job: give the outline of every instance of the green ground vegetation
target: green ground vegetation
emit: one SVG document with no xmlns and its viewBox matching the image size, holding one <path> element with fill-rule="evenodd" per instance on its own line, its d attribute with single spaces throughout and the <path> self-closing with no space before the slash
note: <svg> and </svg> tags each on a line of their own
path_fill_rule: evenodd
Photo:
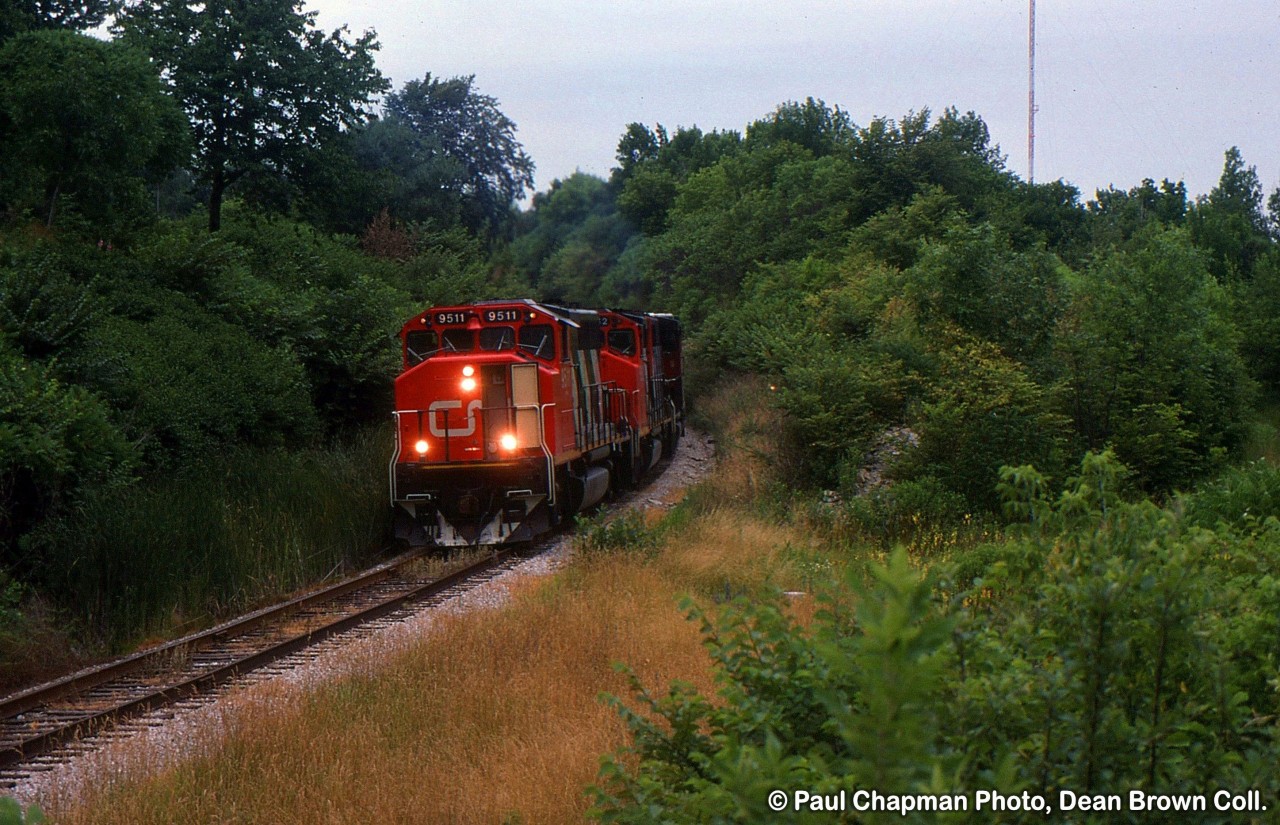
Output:
<svg viewBox="0 0 1280 825">
<path fill-rule="evenodd" d="M 771 477 L 738 491 L 781 520 L 803 510 L 825 529 L 921 557 L 966 545 L 925 591 L 896 560 L 881 572 L 875 598 L 907 619 L 865 618 L 866 628 L 921 626 L 919 686 L 952 692 L 929 757 L 966 783 L 982 769 L 1015 783 L 1033 779 L 1002 771 L 1004 753 L 1036 750 L 1034 782 L 1189 779 L 1197 769 L 1234 782 L 1269 752 L 1264 664 L 1272 630 L 1266 622 L 1276 506 L 1269 463 L 1275 456 L 1274 398 L 1280 389 L 1280 193 L 1270 197 L 1237 149 L 1227 151 L 1219 184 L 1201 196 L 1166 178 L 1084 195 L 1066 181 L 1029 184 L 1010 172 L 979 115 L 948 109 L 866 120 L 817 99 L 785 102 L 739 131 L 626 124 L 610 179 L 575 174 L 516 206 L 532 188 L 533 167 L 497 103 L 466 77 L 417 79 L 391 91 L 375 65 L 376 35 L 324 34 L 297 3 L 194 17 L 182 0 L 130 3 L 105 41 L 80 33 L 103 22 L 108 4 L 17 12 L 0 18 L 0 662 L 16 680 L 51 626 L 72 628 L 73 648 L 106 650 L 213 618 L 368 557 L 386 520 L 378 426 L 388 414 L 399 323 L 424 305 L 506 296 L 676 311 L 686 323 L 691 387 L 723 373 L 760 378 L 782 439 Z M 285 61 L 299 70 L 273 84 L 209 83 L 208 78 L 256 76 L 257 61 Z M 1042 681 L 985 715 L 976 709 L 1010 673 Z M 888 666 L 857 636 L 823 643 L 862 668 Z M 831 762 L 834 777 L 924 765 L 917 751 L 880 766 Z M 1144 744 L 1145 774 L 1116 755 L 1120 734 Z M 940 607 L 939 629 L 918 594 L 947 592 L 964 607 Z M 864 720 L 835 721 L 825 735 L 864 737 Z M 994 717 L 997 728 L 969 731 L 974 750 L 957 751 L 961 729 Z M 300 88 L 328 102 L 320 113 L 296 100 Z M 987 545 L 1012 517 L 1019 537 Z M 1135 663 L 1164 649 L 1158 675 Z M 234 47 L 261 40 L 280 44 L 278 53 Z M 1222 665 L 1184 673 L 1193 658 Z M 390 91 L 378 117 L 371 101 Z"/>
</svg>

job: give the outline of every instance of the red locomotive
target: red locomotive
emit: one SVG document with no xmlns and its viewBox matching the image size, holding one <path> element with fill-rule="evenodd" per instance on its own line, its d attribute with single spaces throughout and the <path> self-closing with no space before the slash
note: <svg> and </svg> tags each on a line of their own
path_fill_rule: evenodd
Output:
<svg viewBox="0 0 1280 825">
<path fill-rule="evenodd" d="M 681 329 L 677 319 L 667 314 L 562 308 L 523 299 L 434 308 L 406 322 L 400 333 L 405 367 L 395 382 L 396 444 L 389 471 L 396 538 L 412 546 L 473 546 L 529 540 L 567 517 L 597 503 L 611 490 L 631 486 L 666 453 L 672 453 L 683 428 Z"/>
</svg>

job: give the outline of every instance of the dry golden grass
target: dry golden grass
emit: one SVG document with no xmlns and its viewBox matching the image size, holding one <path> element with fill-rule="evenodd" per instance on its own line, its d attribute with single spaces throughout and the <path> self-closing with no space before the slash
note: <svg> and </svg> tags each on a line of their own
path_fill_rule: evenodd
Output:
<svg viewBox="0 0 1280 825">
<path fill-rule="evenodd" d="M 600 757 L 626 743 L 626 731 L 614 711 L 597 700 L 601 690 L 627 696 L 626 682 L 612 667 L 625 661 L 648 687 L 662 690 L 673 678 L 692 682 L 706 695 L 714 692 L 710 663 L 696 629 L 677 608 L 677 596 L 690 593 L 749 592 L 766 583 L 789 586 L 795 548 L 808 546 L 796 528 L 776 525 L 735 507 L 730 491 L 747 492 L 766 481 L 777 456 L 771 440 L 778 428 L 762 405 L 711 400 L 733 424 L 721 435 L 722 459 L 713 478 L 695 493 L 688 520 L 666 533 L 656 559 L 624 554 L 580 557 L 554 577 L 522 583 L 506 607 L 444 616 L 418 645 L 387 656 L 383 671 L 334 681 L 299 700 L 295 694 L 249 707 L 233 721 L 228 739 L 204 755 L 148 779 L 123 779 L 53 813 L 59 823 L 397 823 L 581 823 L 590 804 L 583 790 L 596 779 Z M 811 601 L 801 598 L 794 605 L 802 620 L 813 612 Z"/>
<path fill-rule="evenodd" d="M 672 602 L 673 580 L 657 567 L 636 562 L 604 563 L 578 564 L 570 575 L 521 587 L 508 607 L 448 616 L 418 647 L 389 660 L 385 671 L 373 676 L 349 678 L 323 688 L 292 706 L 254 704 L 234 725 L 233 734 L 213 757 L 194 760 L 150 781 L 123 784 L 72 809 L 54 811 L 60 823 L 225 822 L 341 822 L 544 823 L 582 821 L 588 802 L 582 791 L 594 779 L 601 755 L 623 744 L 624 731 L 615 713 L 596 699 L 601 689 L 625 694 L 626 684 L 611 666 L 617 660 L 628 661 L 647 684 L 661 685 L 673 678 L 689 679 L 711 691 L 708 660 L 691 625 Z"/>
<path fill-rule="evenodd" d="M 680 531 L 669 536 L 663 549 L 662 562 L 691 592 L 717 596 L 759 591 L 764 586 L 791 588 L 797 586 L 796 577 L 788 566 L 788 549 L 808 541 L 796 535 L 795 527 L 775 524 L 726 508 L 716 508 L 693 520 Z"/>
</svg>

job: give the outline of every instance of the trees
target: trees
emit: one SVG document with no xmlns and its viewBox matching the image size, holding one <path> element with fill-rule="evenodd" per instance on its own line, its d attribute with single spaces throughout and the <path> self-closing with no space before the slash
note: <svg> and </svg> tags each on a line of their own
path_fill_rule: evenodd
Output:
<svg viewBox="0 0 1280 825">
<path fill-rule="evenodd" d="M 370 31 L 350 43 L 344 27 L 327 35 L 314 27 L 315 12 L 303 13 L 301 0 L 140 0 L 127 6 L 116 27 L 127 41 L 142 46 L 161 67 L 174 93 L 191 118 L 200 175 L 209 188 L 209 230 L 216 231 L 221 225 L 221 205 L 228 188 L 251 173 L 291 179 L 304 159 L 319 144 L 368 117 L 370 98 L 388 86 L 372 62 L 377 35 Z"/>
<path fill-rule="evenodd" d="M 1242 436 L 1243 411 L 1249 397 L 1249 384 L 1236 346 L 1235 331 L 1225 316 L 1225 293 L 1209 274 L 1203 254 L 1193 246 L 1184 230 L 1153 227 L 1134 239 L 1133 249 L 1104 253 L 1071 284 L 1070 304 L 1056 329 L 1056 355 L 1063 373 L 1059 391 L 1064 411 L 1073 418 L 1076 431 L 1089 448 L 1111 444 L 1119 458 L 1135 471 L 1142 487 L 1164 492 L 1189 483 L 1212 465 L 1212 452 L 1236 447 Z"/>
<path fill-rule="evenodd" d="M 638 235 L 617 210 L 612 187 L 599 178 L 581 172 L 555 182 L 549 190 L 533 197 L 533 209 L 522 218 L 531 226 L 511 244 L 512 264 L 533 285 L 542 299 L 584 305 L 614 301 L 624 297 L 633 300 L 636 296 L 619 294 L 608 275 L 616 266 L 626 248 Z"/>
<path fill-rule="evenodd" d="M 694 173 L 736 153 L 741 145 L 741 135 L 732 131 L 703 133 L 698 127 L 679 128 L 671 137 L 660 123 L 653 131 L 640 123 L 630 123 L 619 142 L 616 157 L 620 165 L 613 170 L 611 185 L 618 190 L 618 206 L 620 213 L 648 236 L 660 235 L 669 225 L 669 213 L 675 202 L 677 187 Z"/>
<path fill-rule="evenodd" d="M 186 150 L 187 126 L 181 110 L 165 92 L 144 54 L 122 45 L 64 31 L 43 31 L 21 34 L 0 47 L 0 181 L 0 203 L 36 209 L 47 225 L 53 225 L 60 201 L 70 201 L 87 217 L 101 225 L 117 222 L 140 205 L 144 177 L 167 171 L 179 164 Z"/>
<path fill-rule="evenodd" d="M 113 4 L 112 0 L 5 0 L 0 6 L 0 42 L 25 31 L 45 29 L 88 29 L 101 25 Z"/>
<path fill-rule="evenodd" d="M 746 144 L 749 149 L 757 145 L 768 145 L 784 141 L 790 142 L 808 149 L 816 156 L 823 156 L 849 150 L 857 129 L 847 113 L 838 107 L 829 109 L 823 101 L 809 97 L 803 104 L 792 102 L 780 105 L 771 116 L 756 121 L 747 128 Z"/>
<path fill-rule="evenodd" d="M 1239 149 L 1232 146 L 1226 153 L 1223 172 L 1218 185 L 1205 197 L 1198 200 L 1189 217 L 1193 241 L 1210 252 L 1210 269 L 1220 281 L 1251 278 L 1257 261 L 1270 245 L 1267 220 L 1263 212 L 1262 189 L 1255 166 L 1246 167 Z"/>
<path fill-rule="evenodd" d="M 515 138 L 516 124 L 498 109 L 497 99 L 474 90 L 474 76 L 437 79 L 427 73 L 422 80 L 409 80 L 401 90 L 388 96 L 386 103 L 387 121 L 411 131 L 415 139 L 401 151 L 406 180 L 443 179 L 426 191 L 418 187 L 416 202 L 429 201 L 432 189 L 441 197 L 459 197 L 463 221 L 474 230 L 495 233 L 509 226 L 511 206 L 533 187 L 534 164 Z"/>
</svg>

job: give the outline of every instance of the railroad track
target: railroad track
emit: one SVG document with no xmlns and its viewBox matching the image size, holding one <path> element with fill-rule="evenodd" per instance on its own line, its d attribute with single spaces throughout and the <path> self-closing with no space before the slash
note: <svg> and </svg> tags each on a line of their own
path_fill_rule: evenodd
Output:
<svg viewBox="0 0 1280 825">
<path fill-rule="evenodd" d="M 215 689 L 334 637 L 386 625 L 428 604 L 444 602 L 479 585 L 546 548 L 545 541 L 530 548 L 497 550 L 458 570 L 434 577 L 423 574 L 422 554 L 405 554 L 351 579 L 150 650 L 46 684 L 0 700 L 0 788 L 13 785 L 32 772 L 46 769 L 94 746 L 93 739 L 116 728 L 122 722 L 159 708 L 205 696 Z"/>
</svg>

